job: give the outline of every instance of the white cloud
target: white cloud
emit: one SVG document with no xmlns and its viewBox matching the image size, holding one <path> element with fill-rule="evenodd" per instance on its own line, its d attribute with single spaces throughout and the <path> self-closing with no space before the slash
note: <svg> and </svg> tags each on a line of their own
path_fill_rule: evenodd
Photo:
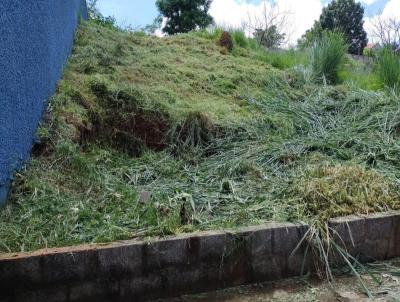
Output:
<svg viewBox="0 0 400 302">
<path fill-rule="evenodd" d="M 386 5 L 384 9 L 383 10 L 382 15 L 386 17 L 393 17 L 400 18 L 400 0 L 390 0 Z"/>
<path fill-rule="evenodd" d="M 365 19 L 365 28 L 369 36 L 370 41 L 374 43 L 377 42 L 372 34 L 372 24 L 377 21 L 378 18 L 385 19 L 389 18 L 393 18 L 400 19 L 400 0 L 390 0 L 385 6 L 383 9 L 381 14 L 377 16 Z"/>
<path fill-rule="evenodd" d="M 290 33 L 289 44 L 294 44 L 307 29 L 311 28 L 315 20 L 319 19 L 322 9 L 322 5 L 320 0 L 277 0 L 277 5 L 280 11 L 289 13 L 290 27 L 286 30 Z M 258 15 L 263 12 L 264 5 L 262 0 L 260 4 L 253 4 L 243 0 L 214 0 L 209 12 L 214 18 L 217 24 L 225 26 L 238 27 L 242 27 L 244 23 L 248 21 L 249 15 L 253 16 Z"/>
</svg>

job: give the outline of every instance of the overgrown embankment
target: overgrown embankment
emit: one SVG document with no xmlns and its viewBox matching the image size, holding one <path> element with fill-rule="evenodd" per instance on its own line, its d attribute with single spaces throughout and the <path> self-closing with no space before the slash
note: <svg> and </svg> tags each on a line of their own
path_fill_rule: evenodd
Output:
<svg viewBox="0 0 400 302">
<path fill-rule="evenodd" d="M 365 91 L 347 85 L 331 86 L 313 84 L 304 68 L 278 70 L 270 65 L 269 53 L 248 43 L 236 44 L 231 54 L 217 45 L 218 37 L 215 33 L 195 33 L 159 38 L 107 29 L 88 22 L 80 27 L 73 55 L 39 132 L 42 141 L 34 149 L 35 155 L 26 170 L 17 175 L 9 205 L 0 214 L 0 250 L 6 252 L 76 244 L 88 242 L 105 242 L 114 240 L 262 223 L 268 221 L 291 221 L 320 219 L 353 213 L 365 213 L 400 207 L 400 199 L 398 187 L 400 116 L 397 96 L 393 94 Z"/>
</svg>

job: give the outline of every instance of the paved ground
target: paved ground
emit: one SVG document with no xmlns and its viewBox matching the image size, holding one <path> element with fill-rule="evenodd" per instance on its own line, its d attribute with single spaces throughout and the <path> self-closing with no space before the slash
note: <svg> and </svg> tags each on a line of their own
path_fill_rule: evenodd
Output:
<svg viewBox="0 0 400 302">
<path fill-rule="evenodd" d="M 361 286 L 357 278 L 344 275 L 337 277 L 335 283 L 322 282 L 317 279 L 293 279 L 277 282 L 267 283 L 241 287 L 204 294 L 189 296 L 168 300 L 168 302 L 250 302 L 272 301 L 281 302 L 285 301 L 298 302 L 320 301 L 324 302 L 337 301 L 347 302 L 354 301 L 370 301 Z M 374 282 L 372 277 L 367 274 L 362 277 L 368 285 L 368 288 L 374 296 L 374 301 L 381 301 L 400 302 L 400 259 L 397 260 L 375 266 L 370 269 L 378 272 L 374 275 L 379 279 L 379 283 Z"/>
</svg>

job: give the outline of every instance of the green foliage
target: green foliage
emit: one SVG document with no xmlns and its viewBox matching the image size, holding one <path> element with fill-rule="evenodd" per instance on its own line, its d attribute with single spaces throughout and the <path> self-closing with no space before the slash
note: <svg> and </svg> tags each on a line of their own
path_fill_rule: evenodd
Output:
<svg viewBox="0 0 400 302">
<path fill-rule="evenodd" d="M 150 34 L 154 34 L 157 30 L 161 28 L 162 24 L 162 16 L 160 15 L 154 19 L 152 24 L 150 24 L 146 25 L 143 29 L 143 32 Z"/>
<path fill-rule="evenodd" d="M 305 52 L 293 49 L 285 50 L 273 50 L 267 51 L 264 49 L 259 49 L 255 54 L 256 58 L 263 61 L 276 68 L 282 70 L 292 68 L 299 65 L 303 65 L 307 64 L 308 60 L 307 56 Z"/>
<path fill-rule="evenodd" d="M 290 68 L 306 62 L 305 53 L 297 51 L 267 52 L 250 38 L 247 48 L 239 47 L 241 55 L 221 55 L 217 42 L 222 30 L 217 29 L 159 38 L 143 34 L 111 30 L 90 22 L 83 22 L 78 30 L 75 47 L 51 105 L 50 121 L 42 126 L 38 133 L 45 140 L 46 154 L 35 154 L 26 169 L 17 174 L 7 206 L 0 213 L 0 252 L 29 251 L 41 248 L 118 240 L 260 224 L 271 221 L 308 221 L 321 192 L 327 194 L 326 209 L 334 207 L 336 196 L 342 197 L 343 183 L 355 189 L 342 198 L 359 198 L 363 188 L 373 193 L 375 211 L 391 206 L 395 209 L 399 208 L 392 186 L 399 177 L 399 155 L 400 116 L 396 95 L 380 92 L 369 92 L 345 85 L 336 86 L 320 85 L 305 80 L 299 68 Z M 372 209 L 362 206 L 349 209 L 355 214 L 364 214 Z M 389 195 L 377 194 L 378 187 L 390 189 Z M 311 188 L 310 193 L 297 189 L 303 184 Z M 290 69 L 282 71 L 272 68 L 271 64 Z M 361 183 L 352 173 L 360 170 Z M 361 167 L 347 170 L 344 166 Z M 332 179 L 335 187 L 329 188 Z M 325 170 L 327 165 L 335 168 Z"/>
<path fill-rule="evenodd" d="M 329 83 L 334 84 L 338 82 L 339 76 L 339 71 L 345 57 L 347 46 L 343 34 L 336 32 L 325 32 L 322 36 L 314 45 L 311 49 L 310 54 L 310 62 L 314 78 L 318 81 L 326 80 Z"/>
<path fill-rule="evenodd" d="M 221 27 L 215 26 L 216 27 L 211 27 L 204 29 L 203 29 L 196 31 L 191 32 L 191 35 L 210 40 L 218 40 L 221 36 L 221 35 L 224 31 L 225 30 Z"/>
<path fill-rule="evenodd" d="M 311 29 L 307 30 L 305 34 L 298 40 L 298 47 L 303 50 L 311 47 L 315 42 L 321 38 L 323 31 L 321 24 L 319 21 L 315 21 L 313 26 Z"/>
<path fill-rule="evenodd" d="M 282 45 L 286 37 L 285 33 L 281 33 L 276 25 L 274 25 L 269 27 L 265 30 L 259 29 L 255 31 L 254 35 L 255 39 L 259 42 L 259 44 L 267 48 L 277 48 Z"/>
<path fill-rule="evenodd" d="M 350 56 L 348 56 L 343 67 L 339 72 L 340 82 L 344 82 L 356 87 L 366 90 L 371 90 L 376 91 L 383 87 L 382 86 L 376 73 L 376 69 L 375 62 L 372 58 L 367 57 L 363 57 L 358 59 L 354 59 Z"/>
<path fill-rule="evenodd" d="M 364 17 L 364 9 L 361 3 L 356 3 L 355 0 L 335 0 L 331 2 L 324 8 L 319 21 L 320 25 L 323 30 L 328 30 L 332 31 L 337 30 L 343 33 L 347 43 L 349 46 L 348 52 L 352 54 L 362 54 L 364 48 L 367 44 L 367 34 L 363 27 L 364 23 L 363 19 Z"/>
<path fill-rule="evenodd" d="M 231 32 L 231 35 L 233 39 L 234 43 L 234 45 L 240 47 L 244 48 L 248 48 L 249 46 L 249 41 L 244 32 L 244 31 L 236 29 Z"/>
<path fill-rule="evenodd" d="M 383 85 L 396 90 L 400 89 L 400 56 L 395 53 L 390 47 L 386 47 L 379 52 L 377 62 L 378 64 L 377 69 L 378 75 L 380 80 Z"/>
<path fill-rule="evenodd" d="M 364 48 L 363 55 L 363 56 L 371 58 L 376 58 L 377 53 L 376 49 L 372 48 Z"/>
<path fill-rule="evenodd" d="M 212 0 L 157 0 L 156 4 L 161 14 L 168 20 L 162 31 L 170 35 L 181 33 L 186 33 L 198 29 L 204 29 L 214 21 L 208 13 Z"/>
<path fill-rule="evenodd" d="M 111 16 L 106 17 L 101 14 L 97 7 L 97 4 L 98 0 L 89 0 L 88 3 L 88 9 L 89 19 L 93 22 L 101 26 L 111 29 L 115 29 L 117 28 L 116 21 L 115 17 Z"/>
</svg>

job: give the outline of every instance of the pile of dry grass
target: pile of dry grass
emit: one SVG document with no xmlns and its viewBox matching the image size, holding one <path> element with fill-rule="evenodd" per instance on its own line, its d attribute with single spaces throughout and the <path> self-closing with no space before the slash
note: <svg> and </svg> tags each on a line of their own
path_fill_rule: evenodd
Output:
<svg viewBox="0 0 400 302">
<path fill-rule="evenodd" d="M 324 165 L 316 168 L 312 168 L 306 171 L 305 176 L 300 179 L 295 189 L 300 199 L 305 215 L 309 217 L 315 216 L 321 221 L 325 221 L 330 218 L 355 214 L 367 214 L 373 212 L 382 212 L 387 210 L 400 208 L 400 197 L 398 189 L 396 185 L 374 170 L 368 170 L 358 165 Z"/>
</svg>

